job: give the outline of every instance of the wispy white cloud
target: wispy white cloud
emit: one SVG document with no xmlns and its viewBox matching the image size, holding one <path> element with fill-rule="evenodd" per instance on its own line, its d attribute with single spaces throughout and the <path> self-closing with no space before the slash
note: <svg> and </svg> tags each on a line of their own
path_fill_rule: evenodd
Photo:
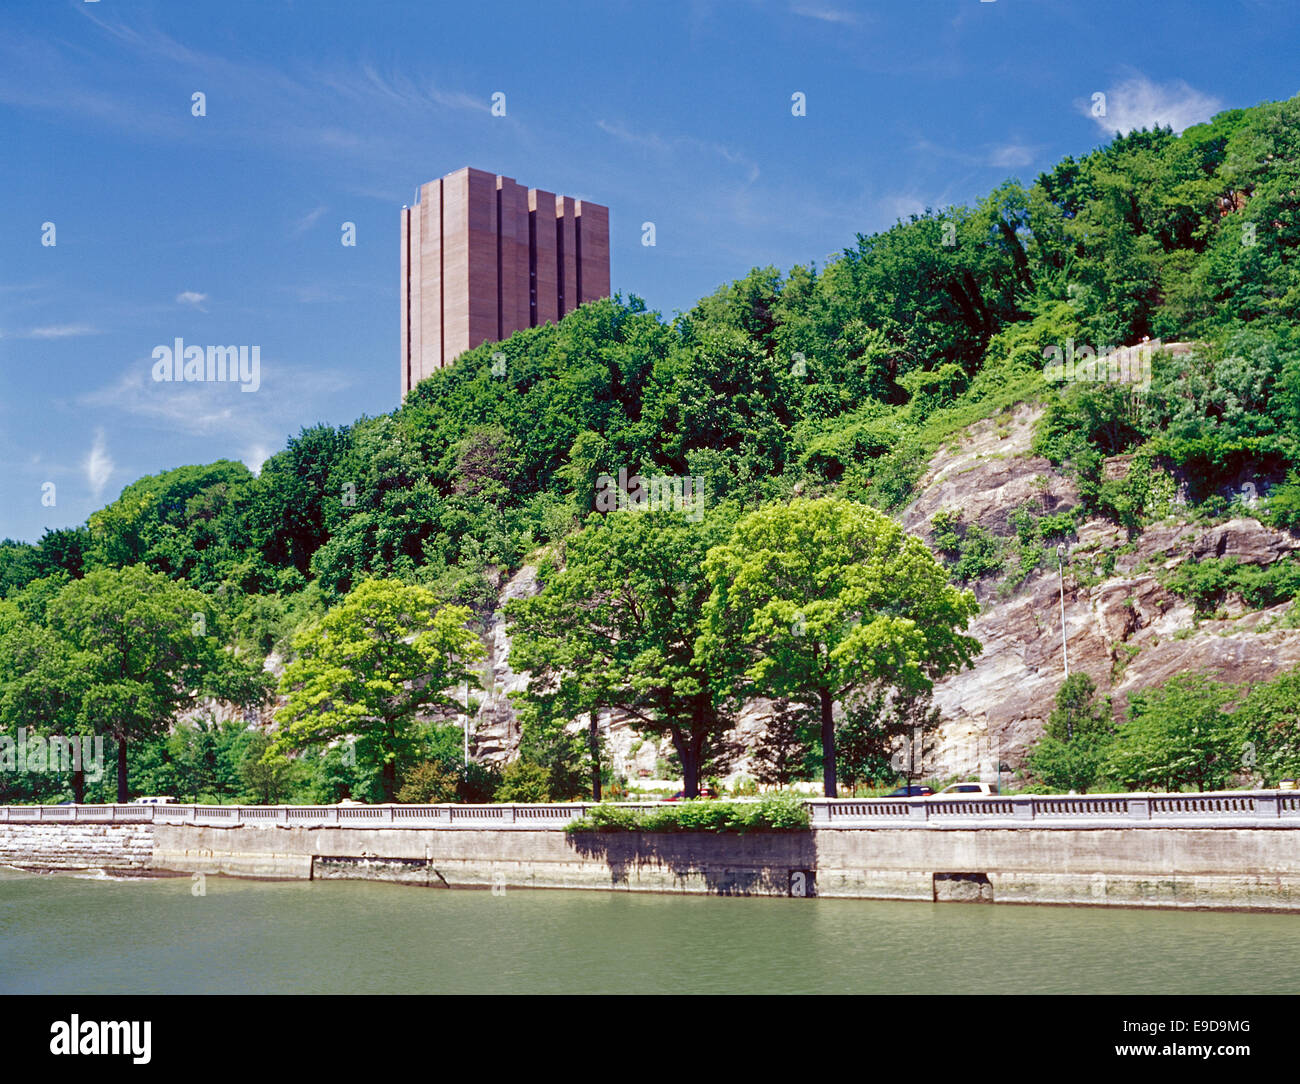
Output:
<svg viewBox="0 0 1300 1084">
<path fill-rule="evenodd" d="M 1022 168 L 1032 164 L 1036 159 L 1039 152 L 1036 147 L 1012 140 L 1004 143 L 983 145 L 971 150 L 939 144 L 928 140 L 921 140 L 913 146 L 915 150 L 931 156 L 957 161 L 967 166 L 1004 169 Z"/>
<path fill-rule="evenodd" d="M 758 164 L 742 152 L 721 143 L 685 136 L 666 138 L 657 133 L 634 131 L 621 123 L 602 120 L 597 120 L 597 126 L 603 131 L 617 139 L 638 147 L 649 153 L 666 157 L 672 155 L 705 153 L 716 157 L 743 170 L 749 183 L 756 181 L 760 173 Z"/>
<path fill-rule="evenodd" d="M 132 137 L 164 138 L 170 142 L 201 139 L 211 145 L 235 141 L 246 148 L 250 139 L 284 152 L 318 152 L 364 158 L 376 166 L 406 157 L 411 121 L 474 119 L 491 109 L 489 98 L 399 76 L 386 76 L 362 60 L 325 69 L 305 63 L 268 64 L 234 53 L 205 52 L 105 6 L 77 4 L 74 8 L 103 35 L 103 55 L 90 55 L 60 39 L 17 33 L 0 38 L 0 104 L 82 119 L 89 117 L 129 132 Z M 118 77 L 126 69 L 146 71 L 157 79 L 182 72 L 196 86 L 223 87 L 222 110 L 211 110 L 203 122 L 193 121 L 187 105 L 141 92 L 138 84 Z M 331 95 L 327 122 L 322 122 L 322 90 Z"/>
<path fill-rule="evenodd" d="M 65 324 L 36 327 L 17 337 L 40 340 L 50 340 L 99 334 L 97 329 L 91 326 L 82 324 Z"/>
<path fill-rule="evenodd" d="M 324 204 L 320 204 L 300 218 L 294 225 L 292 231 L 292 236 L 299 236 L 310 230 L 320 219 L 327 209 Z"/>
<path fill-rule="evenodd" d="M 186 290 L 177 295 L 176 299 L 177 303 L 192 306 L 204 312 L 203 304 L 209 296 L 205 293 L 190 290 Z"/>
<path fill-rule="evenodd" d="M 1092 97 L 1076 100 L 1076 106 L 1081 113 L 1093 117 L 1100 129 L 1108 135 L 1118 132 L 1122 134 L 1141 128 L 1169 127 L 1178 134 L 1188 127 L 1208 120 L 1223 107 L 1221 99 L 1197 90 L 1180 79 L 1159 85 L 1143 75 L 1136 75 L 1104 91 L 1105 99 L 1094 102 Z"/>
<path fill-rule="evenodd" d="M 247 448 L 241 458 L 245 465 L 255 474 L 259 474 L 262 466 L 272 453 L 268 447 L 262 444 L 253 444 Z"/>
<path fill-rule="evenodd" d="M 1001 168 L 1021 168 L 1031 164 L 1035 158 L 1035 154 L 1032 149 L 1024 145 L 1016 143 L 1008 143 L 992 147 L 986 160 L 990 166 Z"/>
<path fill-rule="evenodd" d="M 152 378 L 152 360 L 141 359 L 124 371 L 116 382 L 81 394 L 74 399 L 77 409 L 103 409 L 120 416 L 125 422 L 150 425 L 163 432 L 180 436 L 214 438 L 251 449 L 281 446 L 299 412 L 311 413 L 314 403 L 322 403 L 355 385 L 356 375 L 313 366 L 310 380 L 305 380 L 302 369 L 262 358 L 260 390 L 251 394 L 241 392 L 238 382 L 155 382 Z"/>
<path fill-rule="evenodd" d="M 431 107 L 491 114 L 491 103 L 488 98 L 457 91 L 449 91 L 430 82 L 418 82 L 400 74 L 382 75 L 371 64 L 362 64 L 359 73 L 351 72 L 330 76 L 325 82 L 341 94 L 363 103 L 379 99 L 409 111 L 426 111 Z"/>
<path fill-rule="evenodd" d="M 927 204 L 923 199 L 914 194 L 908 193 L 900 193 L 883 197 L 879 202 L 879 206 L 883 208 L 891 219 L 908 219 L 912 214 L 920 215 L 926 210 Z"/>
<path fill-rule="evenodd" d="M 834 24 L 849 25 L 856 25 L 860 20 L 858 13 L 824 5 L 801 3 L 792 5 L 790 9 L 791 14 Z"/>
<path fill-rule="evenodd" d="M 91 450 L 84 463 L 85 476 L 96 501 L 99 500 L 114 470 L 114 463 L 108 451 L 105 435 L 103 429 L 97 429 Z"/>
</svg>

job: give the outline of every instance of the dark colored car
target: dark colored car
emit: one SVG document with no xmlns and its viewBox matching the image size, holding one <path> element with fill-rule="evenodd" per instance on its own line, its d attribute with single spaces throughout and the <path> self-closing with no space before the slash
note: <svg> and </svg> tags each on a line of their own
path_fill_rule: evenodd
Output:
<svg viewBox="0 0 1300 1084">
<path fill-rule="evenodd" d="M 889 793 L 886 797 L 909 797 L 928 796 L 934 793 L 931 787 L 920 785 L 911 785 L 904 787 L 900 787 Z"/>
</svg>

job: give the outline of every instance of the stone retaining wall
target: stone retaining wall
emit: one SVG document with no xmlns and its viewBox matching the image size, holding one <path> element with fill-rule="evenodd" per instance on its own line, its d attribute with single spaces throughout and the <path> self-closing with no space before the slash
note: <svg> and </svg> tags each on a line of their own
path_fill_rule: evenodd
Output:
<svg viewBox="0 0 1300 1084">
<path fill-rule="evenodd" d="M 154 826 L 150 824 L 109 825 L 105 824 L 12 824 L 0 824 L 0 864 L 30 869 L 53 870 L 102 869 L 121 872 L 149 872 L 153 867 Z"/>
</svg>

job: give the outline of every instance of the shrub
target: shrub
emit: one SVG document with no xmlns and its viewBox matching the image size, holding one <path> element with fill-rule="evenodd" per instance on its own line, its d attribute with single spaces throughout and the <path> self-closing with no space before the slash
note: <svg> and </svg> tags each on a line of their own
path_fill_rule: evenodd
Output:
<svg viewBox="0 0 1300 1084">
<path fill-rule="evenodd" d="M 492 802 L 503 778 L 497 769 L 471 761 L 459 768 L 459 780 L 456 801 L 474 804 Z"/>
<path fill-rule="evenodd" d="M 1130 694 L 1128 718 L 1111 744 L 1104 772 L 1131 788 L 1176 790 L 1188 785 L 1200 790 L 1223 788 L 1242 767 L 1240 757 L 1247 730 L 1243 720 L 1225 710 L 1238 691 L 1198 673 L 1180 673 L 1161 686 Z"/>
<path fill-rule="evenodd" d="M 1050 790 L 1076 789 L 1084 794 L 1101 780 L 1113 738 L 1110 697 L 1097 698 L 1095 681 L 1085 673 L 1077 672 L 1066 679 L 1057 694 L 1054 709 L 1045 728 L 1044 735 L 1028 754 L 1027 765 L 1040 782 Z"/>
<path fill-rule="evenodd" d="M 1004 559 L 1002 540 L 978 524 L 962 525 L 960 511 L 945 510 L 935 514 L 932 523 L 934 547 L 944 558 L 955 580 L 962 583 L 978 579 L 988 573 L 1001 571 Z"/>
<path fill-rule="evenodd" d="M 1232 557 L 1184 561 L 1170 575 L 1167 585 L 1171 591 L 1193 604 L 1199 616 L 1212 614 L 1230 593 L 1238 593 L 1251 610 L 1265 609 L 1300 595 L 1300 563 L 1292 558 L 1266 565 L 1244 564 Z"/>
<path fill-rule="evenodd" d="M 1264 518 L 1273 526 L 1288 530 L 1300 530 L 1300 473 L 1293 471 L 1288 476 L 1286 482 L 1273 487 L 1268 494 L 1266 505 L 1261 512 Z"/>
<path fill-rule="evenodd" d="M 520 758 L 507 765 L 502 773 L 501 783 L 494 798 L 500 802 L 541 803 L 553 801 L 550 790 L 551 774 L 548 766 Z"/>
<path fill-rule="evenodd" d="M 781 831 L 798 831 L 807 829 L 811 821 L 807 807 L 800 798 L 790 795 L 776 795 L 753 802 L 713 801 L 689 801 L 643 810 L 603 804 L 591 808 L 585 816 L 576 819 L 567 826 L 567 832 L 614 831 L 669 832 L 730 832 L 741 833 L 752 830 Z"/>
<path fill-rule="evenodd" d="M 471 761 L 467 766 L 443 759 L 430 759 L 422 762 L 410 770 L 396 796 L 399 802 L 413 804 L 432 804 L 454 802 L 477 804 L 491 802 L 502 781 L 501 773 L 492 768 Z"/>
<path fill-rule="evenodd" d="M 426 761 L 417 765 L 407 774 L 406 779 L 397 796 L 398 802 L 410 804 L 435 804 L 456 801 L 458 780 L 457 774 L 439 761 Z"/>
</svg>

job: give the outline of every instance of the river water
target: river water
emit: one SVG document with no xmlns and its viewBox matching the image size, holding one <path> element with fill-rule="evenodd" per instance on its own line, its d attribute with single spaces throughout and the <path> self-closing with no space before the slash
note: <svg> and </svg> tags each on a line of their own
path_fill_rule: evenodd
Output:
<svg viewBox="0 0 1300 1084">
<path fill-rule="evenodd" d="M 199 897 L 188 878 L 120 879 L 62 874 L 26 874 L 0 868 L 0 993 L 230 993 L 751 992 L 1290 993 L 1300 985 L 1300 915 L 768 898 L 729 898 L 586 891 L 453 891 L 361 882 L 258 882 L 209 876 Z"/>
</svg>

